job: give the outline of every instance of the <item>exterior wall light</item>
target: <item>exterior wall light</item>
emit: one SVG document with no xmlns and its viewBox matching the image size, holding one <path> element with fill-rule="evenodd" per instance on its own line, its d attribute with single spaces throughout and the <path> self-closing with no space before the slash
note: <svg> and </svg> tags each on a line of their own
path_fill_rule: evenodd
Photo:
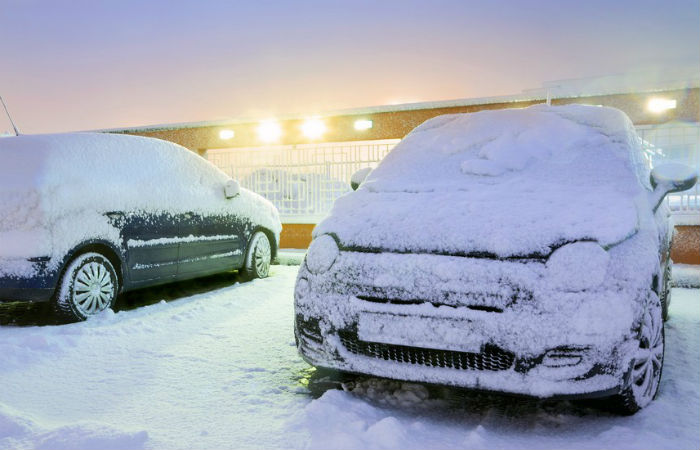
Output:
<svg viewBox="0 0 700 450">
<path fill-rule="evenodd" d="M 227 140 L 231 139 L 235 136 L 235 132 L 232 130 L 226 129 L 220 130 L 219 137 L 222 140 Z"/>
<path fill-rule="evenodd" d="M 675 99 L 653 98 L 648 101 L 647 108 L 651 113 L 661 113 L 670 109 L 675 109 L 677 106 L 677 102 Z"/>
<path fill-rule="evenodd" d="M 326 129 L 326 125 L 322 120 L 317 118 L 313 118 L 305 121 L 301 126 L 302 132 L 307 138 L 312 139 L 317 139 L 321 137 L 325 133 Z"/>
<path fill-rule="evenodd" d="M 370 129 L 374 126 L 372 120 L 368 120 L 362 119 L 364 120 L 357 120 L 354 122 L 354 126 L 355 130 L 361 131 Z"/>
<path fill-rule="evenodd" d="M 275 120 L 265 120 L 260 123 L 257 129 L 257 133 L 260 140 L 268 143 L 278 141 L 282 135 L 282 131 L 279 123 Z"/>
</svg>

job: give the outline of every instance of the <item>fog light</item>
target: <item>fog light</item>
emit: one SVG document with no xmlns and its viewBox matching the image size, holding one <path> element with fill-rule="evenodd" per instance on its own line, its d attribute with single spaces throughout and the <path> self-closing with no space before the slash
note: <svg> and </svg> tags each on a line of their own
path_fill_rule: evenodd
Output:
<svg viewBox="0 0 700 450">
<path fill-rule="evenodd" d="M 554 350 L 546 353 L 542 361 L 542 365 L 549 367 L 557 367 L 574 366 L 580 363 L 583 359 L 579 351 L 570 351 Z"/>
<path fill-rule="evenodd" d="M 310 287 L 308 280 L 304 278 L 300 278 L 296 283 L 295 292 L 297 298 L 300 298 L 309 293 Z"/>
</svg>

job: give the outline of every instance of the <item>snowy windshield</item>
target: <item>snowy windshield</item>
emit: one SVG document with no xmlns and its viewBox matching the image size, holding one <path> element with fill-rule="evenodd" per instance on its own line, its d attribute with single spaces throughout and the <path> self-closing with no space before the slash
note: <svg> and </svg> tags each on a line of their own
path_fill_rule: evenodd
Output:
<svg viewBox="0 0 700 450">
<path fill-rule="evenodd" d="M 629 119 L 621 111 L 611 108 L 577 105 L 553 107 L 539 105 L 523 109 L 512 109 L 440 116 L 426 122 L 414 130 L 393 150 L 367 179 L 365 188 L 375 192 L 425 192 L 441 190 L 467 190 L 494 185 L 493 192 L 499 192 L 501 188 L 512 189 L 528 189 L 538 185 L 547 189 L 563 186 L 608 185 L 613 188 L 629 189 L 631 183 L 648 181 L 648 169 L 639 149 L 639 140 Z"/>
</svg>

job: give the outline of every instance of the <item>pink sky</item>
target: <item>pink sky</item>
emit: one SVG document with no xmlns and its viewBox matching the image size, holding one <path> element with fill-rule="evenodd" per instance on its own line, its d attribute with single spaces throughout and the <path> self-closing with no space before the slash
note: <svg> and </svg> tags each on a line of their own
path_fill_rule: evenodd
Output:
<svg viewBox="0 0 700 450">
<path fill-rule="evenodd" d="M 269 117 L 282 114 L 308 113 L 381 104 L 514 94 L 552 80 L 615 74 L 650 68 L 700 67 L 700 7 L 698 1 L 590 1 L 476 2 L 464 1 L 240 2 L 206 1 L 199 2 L 135 1 L 4 0 L 0 17 L 0 91 L 20 128 L 26 132 L 53 132 L 246 117 Z M 0 119 L 0 132 L 10 130 L 4 117 Z"/>
</svg>

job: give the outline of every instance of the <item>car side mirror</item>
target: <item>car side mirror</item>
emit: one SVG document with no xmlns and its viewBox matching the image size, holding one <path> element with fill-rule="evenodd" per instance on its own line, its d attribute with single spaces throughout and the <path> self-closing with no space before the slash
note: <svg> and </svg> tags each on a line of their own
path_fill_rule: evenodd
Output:
<svg viewBox="0 0 700 450">
<path fill-rule="evenodd" d="M 225 184 L 224 188 L 225 198 L 228 199 L 234 198 L 240 194 L 240 185 L 238 181 L 231 179 L 229 179 Z"/>
<path fill-rule="evenodd" d="M 358 170 L 351 176 L 351 186 L 353 190 L 357 190 L 361 184 L 366 178 L 372 170 L 372 168 L 369 167 Z"/>
<path fill-rule="evenodd" d="M 653 189 L 650 201 L 655 211 L 663 200 L 666 195 L 670 193 L 684 191 L 692 188 L 698 182 L 698 173 L 692 168 L 683 164 L 675 163 L 665 163 L 656 167 L 651 171 L 650 178 L 650 182 Z"/>
</svg>

